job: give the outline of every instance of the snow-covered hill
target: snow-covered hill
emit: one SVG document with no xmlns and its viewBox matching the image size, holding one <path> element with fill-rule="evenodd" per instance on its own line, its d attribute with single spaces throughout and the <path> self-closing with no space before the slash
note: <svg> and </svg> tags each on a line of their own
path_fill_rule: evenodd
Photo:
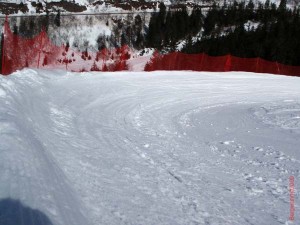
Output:
<svg viewBox="0 0 300 225">
<path fill-rule="evenodd" d="M 58 71 L 47 71 L 26 69 L 7 77 L 0 77 L 0 209 L 0 224 L 4 221 L 41 221 L 33 224 L 73 225 L 126 224 L 218 224 L 227 225 L 257 224 L 264 225 L 288 224 L 289 210 L 289 177 L 294 175 L 296 184 L 295 196 L 299 194 L 297 187 L 300 167 L 299 139 L 300 129 L 300 78 L 248 73 L 166 72 L 143 73 L 88 73 L 76 74 Z M 296 197 L 296 212 L 299 211 L 299 199 Z M 294 221 L 300 220 L 297 213 Z"/>
</svg>

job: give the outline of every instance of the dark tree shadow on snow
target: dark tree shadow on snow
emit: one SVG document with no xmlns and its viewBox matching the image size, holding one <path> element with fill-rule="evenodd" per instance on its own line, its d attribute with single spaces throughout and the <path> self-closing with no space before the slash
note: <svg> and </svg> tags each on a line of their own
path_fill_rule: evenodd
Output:
<svg viewBox="0 0 300 225">
<path fill-rule="evenodd" d="M 23 205 L 20 201 L 7 198 L 5 199 L 1 199 L 0 202 L 0 225 L 53 225 L 49 218 L 43 213 L 40 211 Z"/>
</svg>

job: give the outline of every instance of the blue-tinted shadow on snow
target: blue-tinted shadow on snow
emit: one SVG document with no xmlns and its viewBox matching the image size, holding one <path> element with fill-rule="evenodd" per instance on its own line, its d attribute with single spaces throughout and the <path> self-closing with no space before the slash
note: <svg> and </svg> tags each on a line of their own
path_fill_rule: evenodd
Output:
<svg viewBox="0 0 300 225">
<path fill-rule="evenodd" d="M 19 200 L 15 200 L 8 198 L 4 199 L 0 199 L 0 225 L 53 225 L 49 218 L 43 213 L 40 211 L 23 205 Z"/>
</svg>

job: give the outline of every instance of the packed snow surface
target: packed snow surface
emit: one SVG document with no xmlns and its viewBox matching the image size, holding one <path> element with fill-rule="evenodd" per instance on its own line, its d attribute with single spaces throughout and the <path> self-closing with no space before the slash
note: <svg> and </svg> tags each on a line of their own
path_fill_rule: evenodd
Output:
<svg viewBox="0 0 300 225">
<path fill-rule="evenodd" d="M 300 78 L 248 73 L 162 72 L 83 73 L 79 74 L 59 71 L 47 71 L 26 69 L 6 77 L 0 77 L 0 224 L 22 224 L 6 222 L 17 220 L 25 224 L 54 225 L 79 225 L 122 224 L 165 225 L 188 224 L 239 225 L 247 224 L 264 225 L 289 224 L 290 207 L 289 176 L 295 176 L 295 225 L 299 219 L 299 210 L 300 128 Z"/>
</svg>

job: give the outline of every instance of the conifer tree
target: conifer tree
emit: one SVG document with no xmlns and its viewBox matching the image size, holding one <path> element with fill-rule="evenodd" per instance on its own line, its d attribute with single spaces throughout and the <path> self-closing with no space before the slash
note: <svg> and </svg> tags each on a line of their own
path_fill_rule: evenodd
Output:
<svg viewBox="0 0 300 225">
<path fill-rule="evenodd" d="M 61 17 L 60 10 L 58 10 L 58 12 L 54 20 L 55 25 L 59 27 L 60 27 L 61 23 Z"/>
</svg>

